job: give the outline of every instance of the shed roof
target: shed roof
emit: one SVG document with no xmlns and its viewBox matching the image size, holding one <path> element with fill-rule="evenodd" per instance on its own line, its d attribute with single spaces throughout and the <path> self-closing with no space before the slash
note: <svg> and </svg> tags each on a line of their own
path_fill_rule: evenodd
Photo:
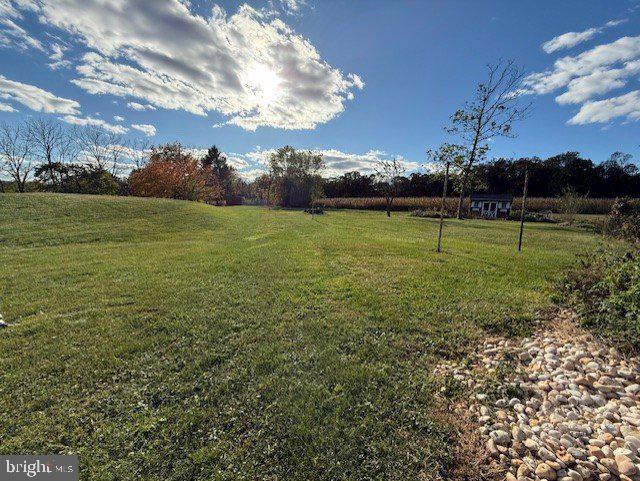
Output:
<svg viewBox="0 0 640 481">
<path fill-rule="evenodd" d="M 512 202 L 514 197 L 510 194 L 474 194 L 476 193 L 470 195 L 470 201 L 505 201 Z"/>
</svg>

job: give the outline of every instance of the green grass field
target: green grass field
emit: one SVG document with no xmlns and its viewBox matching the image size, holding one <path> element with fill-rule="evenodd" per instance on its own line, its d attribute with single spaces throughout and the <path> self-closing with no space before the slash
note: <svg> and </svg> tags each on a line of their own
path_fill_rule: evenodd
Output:
<svg viewBox="0 0 640 481">
<path fill-rule="evenodd" d="M 486 331 L 514 334 L 525 332 L 536 311 L 549 305 L 553 284 L 577 253 L 591 249 L 600 241 L 592 234 L 556 225 L 527 225 L 524 252 L 516 253 L 517 222 L 446 221 L 443 254 L 434 253 L 438 221 L 397 214 L 388 220 L 382 212 L 335 211 L 315 218 L 301 212 L 248 207 L 222 208 L 178 201 L 78 196 L 0 194 L 0 310 L 11 327 L 0 330 L 0 453 L 79 453 L 83 479 L 252 480 L 394 480 L 447 478 L 457 461 L 452 452 L 458 441 L 446 398 L 437 395 L 445 380 L 432 376 L 433 367 L 444 358 L 463 356 Z"/>
</svg>

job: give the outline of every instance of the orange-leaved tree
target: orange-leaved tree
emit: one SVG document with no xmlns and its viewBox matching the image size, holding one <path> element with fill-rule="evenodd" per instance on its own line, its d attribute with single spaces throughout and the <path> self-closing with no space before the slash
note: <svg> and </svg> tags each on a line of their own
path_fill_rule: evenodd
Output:
<svg viewBox="0 0 640 481">
<path fill-rule="evenodd" d="M 209 173 L 193 155 L 184 149 L 180 143 L 176 142 L 156 148 L 153 148 L 147 165 L 132 172 L 129 180 L 132 195 L 144 197 L 158 197 L 209 202 L 213 202 L 221 196 L 222 185 L 211 184 Z"/>
</svg>

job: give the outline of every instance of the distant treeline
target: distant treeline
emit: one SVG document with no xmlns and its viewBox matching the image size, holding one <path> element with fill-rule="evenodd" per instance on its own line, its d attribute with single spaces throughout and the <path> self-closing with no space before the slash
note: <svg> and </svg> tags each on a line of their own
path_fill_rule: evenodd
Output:
<svg viewBox="0 0 640 481">
<path fill-rule="evenodd" d="M 640 174 L 637 167 L 631 163 L 631 155 L 617 152 L 607 160 L 597 165 L 592 160 L 583 158 L 576 152 L 567 152 L 546 159 L 532 158 L 507 159 L 499 158 L 479 165 L 473 170 L 469 185 L 465 192 L 509 193 L 515 196 L 522 194 L 525 169 L 529 169 L 529 196 L 534 197 L 541 197 L 545 198 L 561 196 L 566 190 L 571 190 L 582 196 L 597 198 L 637 197 L 640 192 Z M 347 197 L 370 198 L 383 196 L 384 187 L 379 184 L 374 175 L 364 175 L 358 172 L 350 172 L 341 176 L 326 180 L 323 185 L 325 198 L 342 198 Z M 439 197 L 442 193 L 444 175 L 442 170 L 429 173 L 415 173 L 400 178 L 397 184 L 397 197 Z M 449 192 L 454 196 L 458 194 L 460 185 L 454 172 Z"/>
</svg>

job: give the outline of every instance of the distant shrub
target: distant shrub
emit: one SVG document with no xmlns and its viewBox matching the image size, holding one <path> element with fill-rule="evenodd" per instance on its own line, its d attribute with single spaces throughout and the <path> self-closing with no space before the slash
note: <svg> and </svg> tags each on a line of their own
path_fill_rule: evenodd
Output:
<svg viewBox="0 0 640 481">
<path fill-rule="evenodd" d="M 119 178 L 111 172 L 99 166 L 75 163 L 63 164 L 58 162 L 52 165 L 42 164 L 34 170 L 35 181 L 25 186 L 29 191 L 50 191 L 68 193 L 106 195 L 127 195 L 129 190 L 127 181 Z M 54 184 L 49 179 L 53 173 L 58 182 Z"/>
<path fill-rule="evenodd" d="M 411 211 L 410 215 L 414 217 L 429 218 L 440 218 L 441 214 L 439 210 L 429 209 L 418 209 Z M 452 216 L 447 212 L 444 213 L 444 218 L 449 218 Z"/>
<path fill-rule="evenodd" d="M 558 198 L 559 211 L 562 216 L 564 221 L 570 225 L 574 223 L 576 217 L 580 212 L 582 198 L 571 188 L 566 188 L 563 192 L 562 196 Z"/>
<path fill-rule="evenodd" d="M 525 222 L 557 223 L 557 221 L 551 216 L 552 212 L 546 211 L 544 212 L 525 212 Z M 520 210 L 512 210 L 509 216 L 509 220 L 515 220 L 519 221 L 521 217 L 521 213 Z"/>
<path fill-rule="evenodd" d="M 595 329 L 597 333 L 613 340 L 619 347 L 638 350 L 640 346 L 640 294 L 638 290 L 640 283 L 640 249 L 631 246 L 622 252 L 606 249 L 581 257 L 576 265 L 568 271 L 559 287 L 557 299 L 576 310 L 585 326 Z"/>
<path fill-rule="evenodd" d="M 634 203 L 628 199 L 617 199 L 612 208 L 609 216 L 605 222 L 604 229 L 605 233 L 611 236 L 621 238 L 632 242 L 636 242 L 640 241 L 640 206 L 636 203 Z"/>
<path fill-rule="evenodd" d="M 324 209 L 320 207 L 312 207 L 304 209 L 304 212 L 308 214 L 319 215 L 324 215 L 325 213 Z"/>
</svg>

